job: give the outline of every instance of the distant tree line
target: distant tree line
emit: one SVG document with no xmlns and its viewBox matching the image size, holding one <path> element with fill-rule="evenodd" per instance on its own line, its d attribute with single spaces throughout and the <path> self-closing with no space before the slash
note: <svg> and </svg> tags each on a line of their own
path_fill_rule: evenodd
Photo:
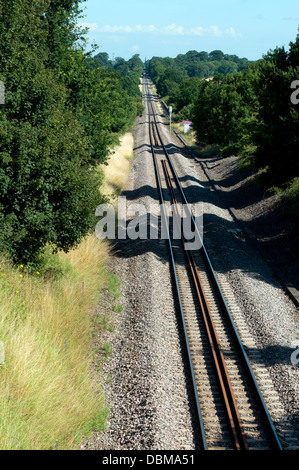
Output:
<svg viewBox="0 0 299 470">
<path fill-rule="evenodd" d="M 167 58 L 154 57 L 146 63 L 148 71 L 157 88 L 158 93 L 163 97 L 167 97 L 167 101 L 173 105 L 177 113 L 190 104 L 190 99 L 189 94 L 194 95 L 202 78 L 210 78 L 219 73 L 225 75 L 228 73 L 235 73 L 246 70 L 252 62 L 245 58 L 239 58 L 238 56 L 225 54 L 220 50 L 216 50 L 209 53 L 204 51 L 198 52 L 193 50 L 184 54 L 180 54 L 175 58 L 165 57 Z M 188 110 L 184 110 L 182 115 L 187 115 Z"/>
<path fill-rule="evenodd" d="M 264 170 L 264 180 L 266 184 L 287 188 L 292 188 L 299 193 L 299 106 L 291 97 L 292 92 L 291 85 L 294 81 L 299 80 L 299 34 L 295 42 L 290 43 L 288 51 L 283 47 L 278 47 L 264 55 L 262 59 L 253 63 L 246 62 L 242 59 L 242 68 L 228 73 L 215 73 L 210 81 L 194 76 L 186 76 L 188 69 L 163 67 L 169 60 L 153 58 L 148 65 L 148 69 L 159 93 L 166 99 L 167 103 L 173 105 L 177 120 L 190 119 L 196 132 L 198 142 L 203 145 L 212 144 L 218 145 L 224 156 L 239 155 L 246 164 L 254 165 Z M 239 66 L 236 60 L 235 67 Z"/>
<path fill-rule="evenodd" d="M 54 249 L 68 250 L 77 244 L 95 225 L 95 208 L 103 199 L 99 189 L 103 178 L 98 165 L 106 162 L 112 145 L 116 143 L 119 135 L 127 130 L 142 109 L 142 98 L 138 85 L 143 65 L 137 55 L 127 64 L 124 60 L 122 69 L 104 67 L 96 62 L 86 50 L 85 32 L 76 25 L 81 14 L 80 0 L 0 0 L 0 80 L 5 84 L 5 104 L 0 107 L 0 251 L 8 254 L 16 261 L 33 262 L 46 244 L 50 244 Z"/>
<path fill-rule="evenodd" d="M 139 54 L 135 54 L 127 61 L 120 57 L 116 57 L 115 60 L 110 60 L 107 52 L 100 52 L 91 59 L 89 59 L 89 63 L 92 68 L 96 69 L 107 70 L 104 72 L 119 84 L 118 93 L 118 110 L 115 110 L 115 113 L 119 113 L 119 115 L 123 115 L 124 124 L 124 128 L 130 126 L 137 115 L 142 115 L 143 111 L 142 96 L 139 86 L 140 82 L 140 78 L 144 69 L 144 64 L 140 58 Z"/>
</svg>

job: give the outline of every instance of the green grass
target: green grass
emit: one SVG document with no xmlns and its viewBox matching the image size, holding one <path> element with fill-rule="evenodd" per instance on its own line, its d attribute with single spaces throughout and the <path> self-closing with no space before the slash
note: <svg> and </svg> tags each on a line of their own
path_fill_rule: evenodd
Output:
<svg viewBox="0 0 299 470">
<path fill-rule="evenodd" d="M 121 295 L 121 282 L 117 276 L 113 273 L 111 273 L 108 278 L 108 292 L 112 299 L 112 309 L 114 312 L 121 313 L 124 309 L 124 307 L 120 304 L 122 303 L 117 302 Z"/>
<path fill-rule="evenodd" d="M 284 201 L 291 209 L 294 214 L 298 219 L 299 215 L 299 177 L 297 177 L 287 183 L 283 188 L 273 187 L 271 188 L 272 192 L 276 193 L 277 194 L 282 193 L 284 197 Z"/>
<path fill-rule="evenodd" d="M 105 353 L 105 359 L 106 361 L 110 358 L 109 357 L 112 353 L 112 348 L 110 343 L 108 342 L 107 342 L 103 345 L 103 349 Z"/>
<path fill-rule="evenodd" d="M 190 130 L 185 134 L 183 133 L 184 129 L 183 125 L 179 123 L 173 123 L 172 128 L 179 132 L 190 147 L 198 156 L 203 157 L 211 157 L 216 155 L 220 155 L 221 151 L 219 145 L 199 145 L 196 139 L 196 133 L 194 130 Z"/>
<path fill-rule="evenodd" d="M 51 247 L 46 248 L 37 263 L 17 267 L 0 255 L 0 341 L 4 343 L 5 362 L 0 368 L 0 450 L 53 450 L 58 440 L 59 449 L 74 449 L 94 431 L 103 430 L 109 413 L 101 388 L 101 363 L 94 363 L 97 352 L 92 345 L 94 328 L 99 327 L 101 331 L 113 332 L 114 326 L 108 316 L 93 315 L 92 310 L 98 305 L 102 288 L 108 288 L 112 310 L 118 312 L 124 309 L 118 301 L 121 294 L 121 283 L 115 274 L 109 274 L 106 267 L 109 256 L 109 244 L 89 235 L 74 251 L 53 255 Z M 105 179 L 101 192 L 115 199 L 125 184 L 133 155 L 134 141 L 131 133 L 126 133 L 104 170 Z M 107 361 L 112 352 L 111 345 L 105 342 L 103 349 Z"/>
<path fill-rule="evenodd" d="M 120 298 L 121 293 L 120 288 L 121 290 L 121 282 L 119 278 L 114 273 L 110 273 L 108 279 L 107 283 L 108 285 L 108 289 L 109 295 L 114 299 L 112 300 L 116 300 Z"/>
<path fill-rule="evenodd" d="M 203 146 L 195 145 L 194 144 L 193 149 L 200 157 L 208 157 L 219 156 L 221 152 L 219 146 L 217 145 L 209 145 Z"/>
<path fill-rule="evenodd" d="M 91 235 L 76 249 L 67 254 L 62 253 L 55 255 L 46 252 L 39 268 L 35 267 L 29 269 L 23 266 L 14 266 L 4 258 L 0 258 L 0 337 L 5 349 L 5 364 L 0 366 L 0 449 L 5 450 L 13 449 L 40 450 L 54 449 L 57 439 L 59 442 L 59 449 L 77 449 L 80 440 L 91 434 L 93 430 L 103 429 L 108 412 L 104 402 L 104 398 L 100 391 L 100 376 L 92 373 L 91 322 L 91 309 L 98 303 L 100 291 L 107 282 L 107 272 L 103 267 L 108 259 L 108 247 Z M 84 296 L 81 288 L 84 281 Z M 65 351 L 65 342 L 67 338 L 67 351 Z"/>
</svg>

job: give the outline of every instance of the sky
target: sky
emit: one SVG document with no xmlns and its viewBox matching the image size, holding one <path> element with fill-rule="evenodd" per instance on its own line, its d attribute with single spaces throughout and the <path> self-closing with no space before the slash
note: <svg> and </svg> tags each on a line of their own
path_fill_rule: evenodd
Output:
<svg viewBox="0 0 299 470">
<path fill-rule="evenodd" d="M 179 54 L 183 54 L 191 50 L 210 52 L 214 50 L 221 50 L 226 54 L 233 54 L 253 60 L 259 59 L 270 50 L 283 46 L 288 49 L 290 41 L 294 42 L 298 33 L 299 19 L 299 0 L 150 0 L 146 1 L 138 0 L 88 0 L 82 4 L 84 17 L 79 20 L 79 24 L 89 28 L 88 37 L 90 44 L 96 43 L 98 47 L 97 52 L 108 52 L 110 59 L 121 57 L 127 60 L 135 54 L 139 54 L 142 60 L 150 59 L 154 56 L 165 57 L 175 57 Z"/>
</svg>

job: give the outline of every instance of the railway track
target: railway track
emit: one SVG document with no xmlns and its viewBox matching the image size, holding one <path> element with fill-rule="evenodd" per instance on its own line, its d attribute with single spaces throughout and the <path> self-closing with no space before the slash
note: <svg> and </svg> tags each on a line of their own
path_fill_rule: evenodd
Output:
<svg viewBox="0 0 299 470">
<path fill-rule="evenodd" d="M 249 450 L 282 449 L 282 447 L 244 349 L 213 268 L 195 219 L 160 132 L 155 103 L 149 85 L 149 79 L 144 80 L 144 92 L 149 122 L 149 136 L 160 200 L 162 221 L 167 234 L 171 263 L 184 334 L 199 424 L 201 448 L 206 450 L 221 449 Z M 189 238 L 185 234 L 182 214 L 189 218 L 195 239 L 199 246 L 197 250 L 190 249 Z M 181 232 L 181 237 L 174 236 Z"/>
</svg>

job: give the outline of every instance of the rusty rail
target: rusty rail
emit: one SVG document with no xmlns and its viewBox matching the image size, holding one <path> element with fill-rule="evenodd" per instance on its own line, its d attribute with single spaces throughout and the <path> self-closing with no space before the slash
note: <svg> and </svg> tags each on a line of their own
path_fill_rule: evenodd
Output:
<svg viewBox="0 0 299 470">
<path fill-rule="evenodd" d="M 221 389 L 227 417 L 230 427 L 231 434 L 235 449 L 240 450 L 248 450 L 248 446 L 245 434 L 242 425 L 238 408 L 231 384 L 223 353 L 214 324 L 209 305 L 203 287 L 197 266 L 191 251 L 185 249 L 184 238 L 182 234 L 182 243 L 195 288 L 209 343 L 210 350 L 213 357 L 219 384 Z M 149 100 L 154 121 L 149 120 L 150 139 L 161 202 L 164 204 L 158 166 L 152 139 L 152 134 L 154 139 L 156 147 L 160 146 L 160 141 L 165 153 L 167 160 L 162 160 L 162 165 L 167 185 L 171 193 L 172 203 L 174 210 L 174 220 L 182 224 L 179 214 L 179 204 L 175 195 L 173 180 L 182 196 L 184 201 L 188 204 L 187 200 L 167 151 L 164 145 L 159 132 L 156 121 L 155 114 L 151 101 Z M 201 247 L 207 259 L 208 268 L 211 272 L 211 277 L 220 293 L 220 296 L 232 324 L 232 328 L 240 347 L 243 359 L 248 367 L 249 373 L 260 399 L 261 405 L 268 421 L 270 431 L 273 435 L 274 446 L 282 451 L 282 448 L 278 438 L 248 361 L 247 357 L 239 337 L 234 326 L 209 259 L 204 246 Z M 192 359 L 190 354 L 181 301 L 180 305 L 191 369 L 193 379 Z M 196 399 L 197 404 L 204 448 L 207 449 L 206 445 L 203 426 L 199 404 L 198 395 Z M 169 235 L 169 243 L 179 299 L 180 301 L 180 294 L 175 269 L 175 265 L 172 248 L 172 242 Z M 172 176 L 169 174 L 168 165 L 171 170 Z M 196 393 L 196 384 L 193 384 Z"/>
<path fill-rule="evenodd" d="M 202 284 L 198 270 L 191 251 L 184 249 L 195 287 L 200 308 L 203 317 L 206 330 L 209 341 L 209 346 L 213 357 L 216 370 L 228 419 L 233 440 L 236 450 L 248 450 L 248 446 L 242 425 L 237 405 L 232 388 L 224 357 L 218 337 L 214 324 L 211 312 Z M 175 212 L 175 220 L 177 224 L 180 219 L 179 215 L 178 202 L 174 192 L 174 187 L 167 166 L 167 161 L 163 159 L 162 163 L 168 186 L 171 192 L 173 205 Z M 182 243 L 184 248 L 184 235 L 182 230 Z"/>
</svg>

